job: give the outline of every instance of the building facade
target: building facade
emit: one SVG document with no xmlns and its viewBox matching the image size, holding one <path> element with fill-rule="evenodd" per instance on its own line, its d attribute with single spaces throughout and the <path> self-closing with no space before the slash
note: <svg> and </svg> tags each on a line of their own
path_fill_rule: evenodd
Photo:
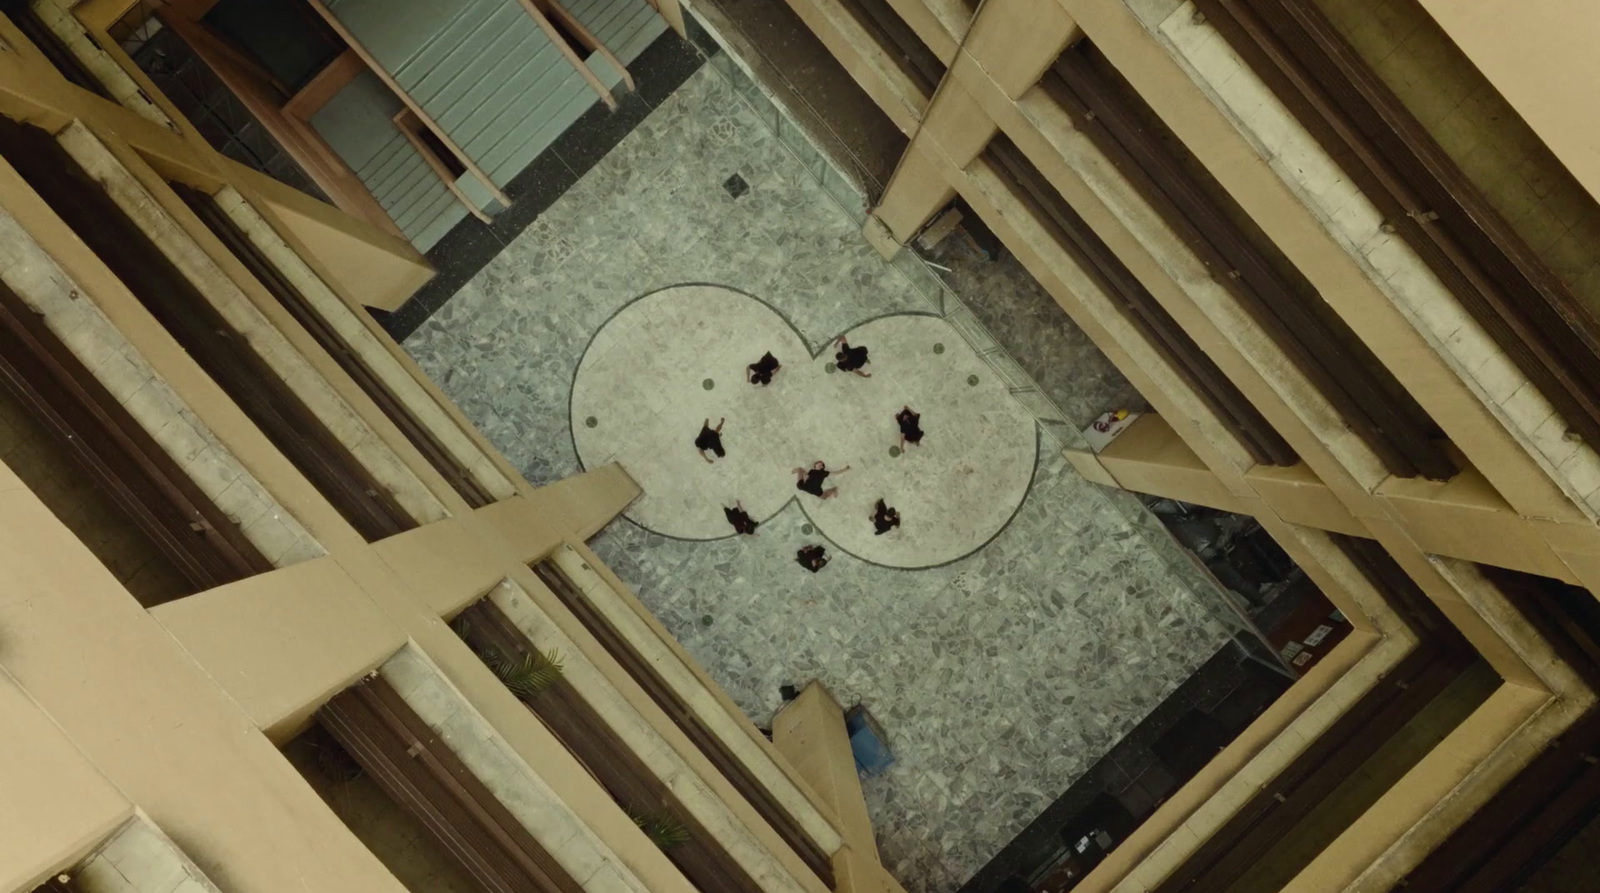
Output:
<svg viewBox="0 0 1600 893">
<path fill-rule="evenodd" d="M 1596 564 L 1593 346 L 1596 333 L 1593 161 L 1576 147 L 1593 143 L 1589 122 L 1556 112 L 1591 62 L 1568 38 L 1588 27 L 1578 6 L 1549 2 L 1522 16 L 1474 3 L 990 0 L 985 3 L 791 0 L 790 7 L 909 141 L 863 232 L 887 257 L 903 250 L 953 199 L 984 222 L 1156 408 L 1104 448 L 1071 450 L 1080 472 L 1102 484 L 1254 516 L 1357 628 L 1173 797 L 1134 821 L 1114 849 L 1086 861 L 1060 851 L 1023 879 L 1040 888 L 1090 890 L 1517 890 L 1585 827 L 1593 799 L 1576 755 L 1593 741 L 1594 655 L 1588 618 L 1600 572 Z M 1418 732 L 1486 664 L 1496 676 L 1423 745 Z M 1592 881 L 1571 872 L 1544 889 L 1586 889 Z M 991 874 L 968 889 L 994 889 L 1003 879 Z"/>
<path fill-rule="evenodd" d="M 812 890 L 885 883 L 867 830 L 837 703 L 811 688 L 770 739 L 748 721 L 583 544 L 639 493 L 614 464 L 545 488 L 529 485 L 427 380 L 363 308 L 395 305 L 432 274 L 427 261 L 398 234 L 317 200 L 220 153 L 123 52 L 93 8 L 36 5 L 0 23 L 5 100 L 4 267 L 4 548 L 8 579 L 0 695 L 7 741 L 0 763 L 0 889 L 96 891 L 307 890 Z"/>
<path fill-rule="evenodd" d="M 310 3 L 345 43 L 293 83 L 205 29 L 206 3 L 168 3 L 158 17 L 277 141 L 240 161 L 245 129 L 218 135 L 197 117 L 227 118 L 158 54 L 143 3 L 33 0 L 0 19 L 0 426 L 0 565 L 9 570 L 0 610 L 0 890 L 180 891 L 896 891 L 880 860 L 838 703 L 812 685 L 760 731 L 585 543 L 641 494 L 619 464 L 535 488 L 483 436 L 363 308 L 400 308 L 434 273 L 421 252 L 456 222 L 514 208 L 509 178 L 581 112 L 632 86 L 625 64 L 658 32 L 686 27 L 676 0 L 597 20 L 602 4 L 466 4 L 548 57 L 550 115 L 484 141 L 427 80 L 497 56 L 463 38 L 449 67 L 407 69 L 433 45 L 356 3 Z M 1582 889 L 1559 863 L 1588 834 L 1600 785 L 1600 629 L 1592 593 L 1600 583 L 1600 289 L 1592 122 L 1572 111 L 1594 79 L 1579 4 L 1554 0 L 1511 20 L 1482 4 L 1403 0 L 789 0 L 789 7 L 905 140 L 892 176 L 875 195 L 861 236 L 887 258 L 901 254 L 953 202 L 984 223 L 1154 408 L 1102 446 L 1071 445 L 1065 455 L 1089 482 L 1252 517 L 1315 583 L 1352 630 L 1174 791 L 975 877 L 967 890 L 1455 890 Z M 349 126 L 378 108 L 394 133 Z"/>
</svg>

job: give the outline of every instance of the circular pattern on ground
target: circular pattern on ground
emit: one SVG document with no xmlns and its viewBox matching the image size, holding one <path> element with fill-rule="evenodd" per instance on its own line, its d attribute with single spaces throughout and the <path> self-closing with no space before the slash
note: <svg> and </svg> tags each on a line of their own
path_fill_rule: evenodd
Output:
<svg viewBox="0 0 1600 893">
<path fill-rule="evenodd" d="M 849 331 L 849 341 L 870 347 L 872 378 L 830 374 L 783 318 L 758 300 L 726 288 L 689 284 L 652 293 L 627 306 L 600 328 L 579 364 L 572 395 L 571 419 L 603 414 L 614 420 L 600 430 L 573 425 L 575 446 L 585 468 L 618 461 L 630 472 L 645 494 L 628 509 L 627 517 L 656 533 L 687 539 L 712 539 L 732 535 L 721 508 L 738 500 L 760 521 L 797 499 L 801 510 L 836 547 L 874 563 L 909 568 L 939 565 L 971 553 L 1001 531 L 1025 498 L 1038 449 L 1032 419 L 990 376 L 968 385 L 985 364 L 963 342 L 948 342 L 949 326 L 934 316 L 906 314 L 875 319 Z M 851 471 L 828 478 L 840 496 L 826 501 L 796 491 L 792 469 L 819 459 Z M 907 403 L 921 413 L 926 439 L 896 458 L 886 455 L 900 438 L 893 414 Z M 707 465 L 691 445 L 704 419 L 714 425 L 725 416 L 726 457 Z M 784 366 L 766 389 L 744 384 L 744 367 L 770 349 Z M 870 517 L 878 497 L 901 511 L 902 528 L 875 537 Z M 712 392 L 694 385 L 716 376 L 736 383 Z"/>
</svg>

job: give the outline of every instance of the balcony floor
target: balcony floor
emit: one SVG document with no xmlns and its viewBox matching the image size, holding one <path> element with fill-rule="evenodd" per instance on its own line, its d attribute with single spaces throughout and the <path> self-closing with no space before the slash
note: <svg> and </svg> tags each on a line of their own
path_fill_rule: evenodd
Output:
<svg viewBox="0 0 1600 893">
<path fill-rule="evenodd" d="M 889 735 L 899 763 L 864 786 L 886 866 L 913 891 L 953 891 L 1221 646 L 1226 633 L 1149 537 L 1165 536 L 1158 523 L 1128 515 L 1130 503 L 1079 479 L 1063 459 L 1044 452 L 1004 529 L 959 561 L 908 571 L 856 558 L 830 541 L 833 563 L 814 576 L 793 562 L 799 545 L 826 540 L 829 525 L 784 503 L 753 538 L 678 539 L 621 521 L 598 536 L 592 546 L 758 723 L 780 706 L 779 685 L 821 678 L 845 703 L 866 702 Z M 628 418 L 639 390 L 625 374 L 591 388 L 577 369 L 593 337 L 632 301 L 670 285 L 707 282 L 754 296 L 787 321 L 809 353 L 833 337 L 877 318 L 929 313 L 931 307 L 899 269 L 878 259 L 849 218 L 741 99 L 721 70 L 705 65 L 408 338 L 404 346 L 495 444 L 536 483 L 556 480 L 581 469 L 569 419 Z M 1072 357 L 1082 405 L 1115 406 L 1129 388 L 1099 354 L 1083 350 Z M 872 381 L 901 377 L 909 391 L 939 393 L 952 373 L 935 363 L 883 362 Z M 706 391 L 695 374 L 682 401 L 647 411 L 681 413 L 692 428 L 720 394 L 747 396 L 739 380 Z M 992 449 L 1031 456 L 1036 434 L 1026 422 L 984 434 L 1009 438 Z M 793 415 L 794 434 L 821 442 L 842 434 L 809 409 Z M 931 505 L 961 505 L 948 475 L 932 475 L 919 497 Z M 934 315 L 924 324 L 946 329 L 950 353 L 975 360 L 959 333 Z M 629 446 L 623 439 L 583 457 L 596 462 Z M 798 459 L 771 458 L 779 484 Z M 657 321 L 669 335 L 693 323 L 671 317 Z M 736 173 L 749 188 L 736 198 L 725 185 Z M 873 460 L 887 468 L 891 431 Z M 966 423 L 945 429 L 953 437 L 977 436 Z M 686 431 L 678 458 L 696 464 Z M 997 392 L 994 413 L 1017 416 Z M 796 357 L 779 379 L 811 359 Z M 858 383 L 823 374 L 830 386 Z"/>
</svg>

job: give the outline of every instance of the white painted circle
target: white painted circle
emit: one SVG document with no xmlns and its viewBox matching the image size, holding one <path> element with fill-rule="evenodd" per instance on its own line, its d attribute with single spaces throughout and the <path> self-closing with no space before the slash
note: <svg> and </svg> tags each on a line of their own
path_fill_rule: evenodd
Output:
<svg viewBox="0 0 1600 893">
<path fill-rule="evenodd" d="M 851 343 L 870 347 L 872 378 L 824 370 L 835 352 L 831 344 L 814 360 L 800 337 L 779 314 L 751 297 L 713 285 L 672 287 L 637 300 L 601 327 L 580 363 L 573 389 L 571 419 L 577 453 L 586 468 L 619 461 L 645 494 L 626 512 L 630 520 L 673 538 L 712 539 L 732 534 L 721 509 L 739 499 L 755 519 L 767 519 L 794 499 L 826 538 L 859 558 L 894 567 L 924 567 L 950 562 L 979 548 L 1003 528 L 1027 494 L 1036 457 L 1034 422 L 982 360 L 934 316 L 896 315 L 869 321 L 848 333 Z M 819 459 L 844 472 L 827 480 L 840 494 L 825 501 L 796 490 L 792 469 Z M 921 413 L 925 439 L 898 458 L 889 455 L 899 436 L 893 414 L 908 404 Z M 726 457 L 707 465 L 692 445 L 702 422 L 723 419 Z M 770 387 L 748 385 L 744 368 L 770 349 L 784 365 Z M 869 515 L 880 496 L 901 512 L 902 528 L 876 537 Z"/>
</svg>

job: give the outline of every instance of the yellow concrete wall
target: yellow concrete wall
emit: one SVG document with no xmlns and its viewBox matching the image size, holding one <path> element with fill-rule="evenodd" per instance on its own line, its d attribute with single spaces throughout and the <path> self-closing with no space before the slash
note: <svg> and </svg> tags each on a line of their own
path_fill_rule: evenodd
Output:
<svg viewBox="0 0 1600 893">
<path fill-rule="evenodd" d="M 81 754 L 66 735 L 25 694 L 8 674 L 0 672 L 0 743 L 0 821 L 0 890 L 27 890 L 77 860 L 133 813 L 132 804 Z"/>
<path fill-rule="evenodd" d="M 1592 116 L 1575 111 L 1592 107 L 1592 86 L 1600 81 L 1600 59 L 1594 52 L 1594 6 L 1584 0 L 1531 0 L 1511 6 L 1491 0 L 1418 0 L 1456 44 L 1594 197 L 1600 197 L 1600 123 Z"/>
<path fill-rule="evenodd" d="M 514 485 L 516 495 L 473 513 L 338 367 L 184 208 L 162 180 L 169 177 L 209 191 L 231 184 L 347 305 L 394 308 L 432 273 L 409 246 L 213 153 L 183 121 L 176 133 L 66 85 L 8 22 L 0 21 L 0 36 L 21 50 L 0 56 L 0 110 L 57 129 L 82 119 L 319 376 L 332 384 L 375 433 L 450 511 L 450 517 L 373 545 L 366 544 L 47 207 L 10 170 L 0 170 L 0 202 L 240 462 L 326 547 L 328 555 L 164 605 L 160 612 L 144 612 L 12 473 L 0 466 L 0 552 L 12 578 L 0 602 L 7 643 L 0 665 L 17 683 L 0 687 L 0 710 L 15 731 L 4 746 L 38 775 L 7 790 L 5 829 L 19 828 L 47 790 L 75 796 L 75 809 L 58 809 L 0 845 L 6 890 L 68 865 L 138 805 L 203 864 L 224 866 L 229 891 L 400 891 L 397 883 L 342 825 L 274 748 L 304 727 L 319 704 L 409 642 L 414 643 L 627 868 L 652 890 L 689 892 L 681 873 L 441 620 L 509 576 L 532 577 L 525 564 L 567 539 L 592 536 L 637 495 L 637 487 L 618 467 L 606 468 L 536 492 L 470 425 L 369 318 L 368 330 Z M 694 768 L 792 872 L 807 870 L 698 752 Z M 36 759 L 42 747 L 28 723 L 59 723 L 54 759 Z M 669 738 L 682 733 L 651 703 L 649 718 Z"/>
<path fill-rule="evenodd" d="M 1056 0 L 1061 8 L 1037 17 L 1029 0 L 992 0 L 983 6 L 865 232 L 879 252 L 892 255 L 954 191 L 960 195 L 1159 411 L 1099 453 L 1069 456 L 1091 479 L 1253 514 L 1357 626 L 1349 650 L 1364 642 L 1387 657 L 1362 661 L 1369 684 L 1409 647 L 1411 633 L 1321 529 L 1377 539 L 1508 684 L 1396 786 L 1384 822 L 1362 822 L 1338 841 L 1339 858 L 1323 859 L 1295 881 L 1300 890 L 1371 889 L 1407 869 L 1524 762 L 1532 741 L 1549 740 L 1593 695 L 1567 675 L 1547 644 L 1516 624 L 1506 599 L 1439 554 L 1471 559 L 1600 587 L 1600 530 L 1390 301 L 1332 233 L 1154 31 L 1179 4 Z M 1052 29 L 1062 20 L 1091 38 L 1241 206 L 1437 421 L 1466 460 L 1461 475 L 1442 483 L 1394 480 L 1327 418 L 1326 405 L 1290 373 L 1284 357 L 1194 265 L 1180 263 L 1186 250 L 1075 126 L 1048 89 L 1032 84 L 1060 50 Z M 1254 467 L 1225 426 L 1057 242 L 1026 198 L 975 149 L 997 124 L 1303 458 L 1289 468 Z M 1081 890 L 1151 890 L 1247 798 L 1278 759 L 1349 703 L 1307 692 L 1288 701 L 1182 790 L 1080 886 Z M 1316 675 L 1349 696 L 1360 675 L 1351 661 Z M 883 92 L 870 71 L 845 58 L 845 66 L 874 97 Z"/>
<path fill-rule="evenodd" d="M 287 889 L 404 893 L 332 815 L 239 706 L 153 618 L 147 614 L 13 476 L 6 472 L 0 488 L 0 560 L 8 569 L 8 585 L 0 603 L 0 627 L 8 632 L 0 664 L 110 783 L 188 849 L 201 864 L 226 864 L 229 887 L 235 893 L 279 893 Z M 70 777 L 41 761 L 31 764 L 40 782 L 54 785 Z"/>
<path fill-rule="evenodd" d="M 300 728 L 314 708 L 375 667 L 406 642 L 405 631 L 390 620 L 333 557 L 325 557 L 191 596 L 153 609 L 152 616 L 222 685 L 258 727 L 281 744 Z"/>
</svg>

